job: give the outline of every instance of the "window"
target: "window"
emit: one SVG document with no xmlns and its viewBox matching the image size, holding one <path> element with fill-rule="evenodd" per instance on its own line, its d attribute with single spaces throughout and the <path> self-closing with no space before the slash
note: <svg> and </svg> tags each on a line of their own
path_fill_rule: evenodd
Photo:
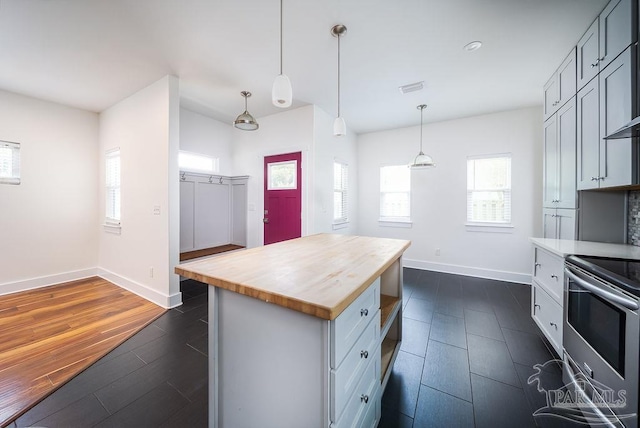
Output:
<svg viewBox="0 0 640 428">
<path fill-rule="evenodd" d="M 271 163 L 268 163 L 268 169 L 267 173 L 268 177 L 268 190 L 289 190 L 297 188 L 297 163 L 296 159 L 291 161 L 287 161 Z"/>
<path fill-rule="evenodd" d="M 121 192 L 120 188 L 121 180 L 121 169 L 120 150 L 118 149 L 107 151 L 106 156 L 106 224 L 119 225 L 121 216 Z"/>
<path fill-rule="evenodd" d="M 347 164 L 335 161 L 334 164 L 334 210 L 333 223 L 344 223 L 348 222 L 348 198 L 347 194 L 348 182 L 348 166 Z"/>
<path fill-rule="evenodd" d="M 472 223 L 482 223 L 490 225 L 506 225 L 511 223 L 511 154 L 506 154 L 477 157 L 469 157 L 467 161 L 467 222 Z"/>
<path fill-rule="evenodd" d="M 394 222 L 410 222 L 410 169 L 405 165 L 398 166 L 384 166 L 380 168 L 380 220 Z"/>
<path fill-rule="evenodd" d="M 20 184 L 20 144 L 10 142 L 0 141 L 0 184 Z"/>
<path fill-rule="evenodd" d="M 200 154 L 183 151 L 179 151 L 178 160 L 180 170 L 207 172 L 219 172 L 219 158 L 215 158 Z"/>
</svg>

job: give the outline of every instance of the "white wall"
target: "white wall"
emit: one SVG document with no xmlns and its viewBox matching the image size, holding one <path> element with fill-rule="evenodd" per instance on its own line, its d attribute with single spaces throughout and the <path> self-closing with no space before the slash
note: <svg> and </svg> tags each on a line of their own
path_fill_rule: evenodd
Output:
<svg viewBox="0 0 640 428">
<path fill-rule="evenodd" d="M 379 167 L 383 165 L 406 164 L 415 156 L 419 148 L 419 126 L 366 134 L 358 137 L 359 199 L 359 233 L 366 235 L 410 239 L 413 243 L 405 254 L 405 265 L 447 272 L 451 272 L 519 282 L 530 282 L 531 245 L 527 238 L 539 235 L 541 226 L 542 155 L 541 108 L 535 107 L 424 125 L 424 152 L 433 156 L 437 166 L 433 169 L 412 171 L 412 229 L 379 227 Z M 512 233 L 471 232 L 466 229 L 466 156 L 512 152 Z M 441 256 L 435 256 L 436 247 L 440 249 Z"/>
<path fill-rule="evenodd" d="M 313 168 L 314 106 L 311 105 L 256 119 L 261 127 L 255 131 L 243 131 L 234 128 L 232 136 L 232 154 L 234 162 L 234 175 L 249 175 L 248 186 L 247 247 L 254 247 L 263 245 L 264 239 L 263 228 L 264 194 L 263 183 L 264 156 L 302 151 L 303 190 L 302 195 L 302 236 L 307 235 L 312 228 L 311 223 L 313 208 L 313 201 L 308 196 L 308 189 L 313 189 Z"/>
<path fill-rule="evenodd" d="M 177 157 L 179 134 L 179 104 L 178 79 L 169 75 L 100 113 L 100 211 L 92 220 L 101 224 L 104 220 L 104 152 L 119 146 L 121 155 L 121 234 L 110 233 L 100 228 L 99 237 L 99 266 L 101 275 L 115 283 L 165 307 L 175 306 L 180 303 L 178 276 L 173 273 L 173 268 L 178 262 L 179 205 Z M 160 206 L 160 215 L 154 215 L 154 206 Z"/>
<path fill-rule="evenodd" d="M 184 108 L 180 108 L 180 150 L 183 150 L 219 158 L 220 164 L 220 174 L 229 176 L 233 174 L 233 164 L 231 154 L 231 145 L 233 126 Z"/>
<path fill-rule="evenodd" d="M 315 208 L 313 212 L 313 233 L 327 233 L 356 234 L 358 229 L 358 194 L 357 137 L 354 133 L 347 130 L 347 135 L 340 137 L 333 136 L 333 124 L 334 118 L 316 106 L 314 110 L 314 175 L 313 204 Z M 349 222 L 347 227 L 333 230 L 333 188 L 334 184 L 333 167 L 334 159 L 348 164 L 348 186 L 347 193 Z"/>
<path fill-rule="evenodd" d="M 98 153 L 98 118 L 97 114 L 7 92 L 0 91 L 0 139 L 21 143 L 21 185 L 0 185 L 0 294 L 8 293 L 88 276 L 95 274 L 98 235 L 95 222 L 98 206 L 96 165 Z"/>
</svg>

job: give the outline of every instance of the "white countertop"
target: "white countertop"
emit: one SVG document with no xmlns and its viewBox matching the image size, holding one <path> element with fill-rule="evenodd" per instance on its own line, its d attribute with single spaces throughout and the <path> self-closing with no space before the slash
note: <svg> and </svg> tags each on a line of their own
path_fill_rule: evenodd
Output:
<svg viewBox="0 0 640 428">
<path fill-rule="evenodd" d="M 569 255 L 575 255 L 631 259 L 640 260 L 640 247 L 626 244 L 618 244 L 597 242 L 568 240 L 537 238 L 530 238 L 532 243 L 555 254 L 564 258 Z"/>
</svg>

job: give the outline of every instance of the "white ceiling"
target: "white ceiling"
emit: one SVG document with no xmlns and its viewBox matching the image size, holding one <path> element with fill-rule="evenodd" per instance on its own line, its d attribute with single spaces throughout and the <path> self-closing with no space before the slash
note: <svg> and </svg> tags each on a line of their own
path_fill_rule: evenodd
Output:
<svg viewBox="0 0 640 428">
<path fill-rule="evenodd" d="M 328 32 L 335 23 L 345 24 L 349 30 L 342 40 L 342 113 L 351 131 L 361 133 L 419 124 L 418 104 L 426 103 L 425 122 L 436 121 L 541 104 L 543 84 L 606 4 L 604 0 L 284 0 L 284 71 L 292 80 L 295 107 L 314 103 L 332 115 L 336 114 L 336 39 Z M 240 90 L 250 90 L 249 110 L 256 118 L 281 111 L 271 105 L 271 85 L 279 70 L 279 0 L 0 0 L 0 88 L 92 111 L 99 112 L 169 73 L 180 77 L 182 103 L 186 107 L 229 122 L 244 109 Z M 427 89 L 403 96 L 397 86 L 424 80 Z M 485 43 L 479 51 L 467 52 L 461 48 L 474 39 Z"/>
</svg>

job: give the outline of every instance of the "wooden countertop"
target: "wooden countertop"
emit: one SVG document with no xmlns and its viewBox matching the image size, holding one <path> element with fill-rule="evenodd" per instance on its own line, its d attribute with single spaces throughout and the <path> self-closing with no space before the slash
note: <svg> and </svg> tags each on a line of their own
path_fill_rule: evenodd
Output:
<svg viewBox="0 0 640 428">
<path fill-rule="evenodd" d="M 327 234 L 318 234 L 292 240 L 222 255 L 202 260 L 181 264 L 175 268 L 175 273 L 188 278 L 328 320 L 334 319 L 352 302 L 409 247 L 410 241 L 393 239 Z"/>
</svg>

